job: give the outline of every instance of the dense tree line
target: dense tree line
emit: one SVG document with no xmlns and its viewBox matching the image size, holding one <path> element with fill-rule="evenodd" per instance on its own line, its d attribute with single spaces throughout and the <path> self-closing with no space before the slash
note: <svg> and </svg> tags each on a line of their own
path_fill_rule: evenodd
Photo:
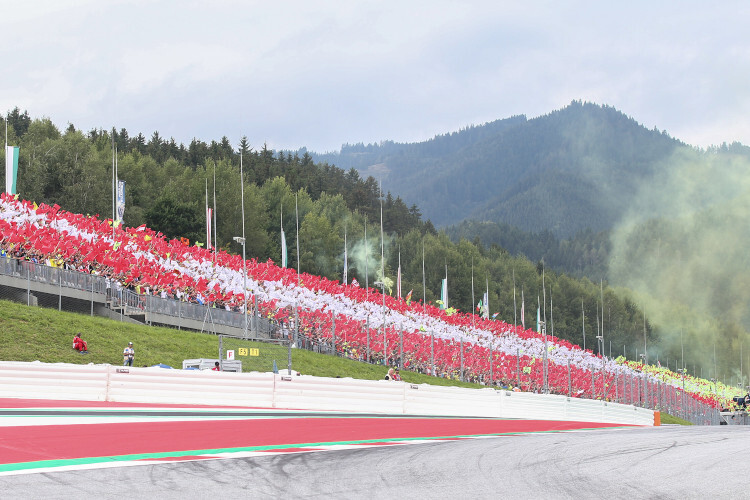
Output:
<svg viewBox="0 0 750 500">
<path fill-rule="evenodd" d="M 464 238 L 486 246 L 497 245 L 505 249 L 514 256 L 524 256 L 534 262 L 543 261 L 548 268 L 577 277 L 587 277 L 595 282 L 608 279 L 608 265 L 611 247 L 610 231 L 595 232 L 590 229 L 582 230 L 569 239 L 559 239 L 549 229 L 536 233 L 528 232 L 505 223 L 483 222 L 468 220 L 454 226 L 450 226 L 445 230 L 454 242 Z"/>
<path fill-rule="evenodd" d="M 417 205 L 408 206 L 400 197 L 382 193 L 373 177 L 362 178 L 355 169 L 344 170 L 324 162 L 316 164 L 310 155 L 270 151 L 265 145 L 255 148 L 243 137 L 236 146 L 226 138 L 208 143 L 195 139 L 186 147 L 155 132 L 148 139 L 141 133 L 131 136 L 126 129 L 79 131 L 72 124 L 62 132 L 48 119 L 31 119 L 16 109 L 9 116 L 9 143 L 21 146 L 18 186 L 19 196 L 40 203 L 60 204 L 67 211 L 112 217 L 113 141 L 117 148 L 118 177 L 126 182 L 125 226 L 146 224 L 170 237 L 185 237 L 205 245 L 205 218 L 206 190 L 211 206 L 216 192 L 217 246 L 237 254 L 243 250 L 232 238 L 242 235 L 240 161 L 243 171 L 246 243 L 247 258 L 281 260 L 280 226 L 283 219 L 290 266 L 328 278 L 342 280 L 346 236 L 349 278 L 374 286 L 380 272 L 380 214 L 382 205 L 386 277 L 395 282 L 400 260 L 403 281 L 402 297 L 412 290 L 413 300 L 438 301 L 441 283 L 447 272 L 449 283 L 449 305 L 470 312 L 488 289 L 490 313 L 507 322 L 521 324 L 522 295 L 527 327 L 535 327 L 537 308 L 547 313 L 548 332 L 583 345 L 585 332 L 587 348 L 597 350 L 596 336 L 604 332 L 604 353 L 625 351 L 631 359 L 644 339 L 644 315 L 632 298 L 586 278 L 578 278 L 556 271 L 547 262 L 552 253 L 530 260 L 519 254 L 532 251 L 534 244 L 519 237 L 516 250 L 509 239 L 490 244 L 490 238 L 451 240 L 446 232 L 438 233 Z M 582 251 L 574 245 L 567 249 L 560 243 L 559 254 L 573 256 Z M 656 342 L 656 333 L 648 321 L 645 330 L 650 342 Z M 599 252 L 599 246 L 586 251 Z"/>
</svg>

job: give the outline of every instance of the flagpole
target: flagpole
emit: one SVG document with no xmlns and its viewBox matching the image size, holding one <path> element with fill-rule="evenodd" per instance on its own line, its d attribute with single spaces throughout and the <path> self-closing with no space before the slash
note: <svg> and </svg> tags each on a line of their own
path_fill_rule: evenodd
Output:
<svg viewBox="0 0 750 500">
<path fill-rule="evenodd" d="M 486 276 L 486 289 L 483 306 L 484 307 L 484 311 L 483 318 L 485 319 L 489 319 L 490 312 L 489 307 L 489 295 L 488 280 L 488 276 Z"/>
<path fill-rule="evenodd" d="M 114 172 L 115 174 L 114 190 L 115 196 L 115 202 L 113 206 L 114 210 L 113 221 L 113 241 L 115 238 L 116 222 L 116 210 L 117 188 L 117 184 L 119 175 L 118 174 L 118 164 L 117 151 L 117 147 L 115 146 Z"/>
<path fill-rule="evenodd" d="M 401 286 L 402 285 L 401 280 L 401 268 L 400 249 L 400 245 L 399 243 L 398 263 L 397 284 L 397 297 L 400 301 L 402 293 Z"/>
<path fill-rule="evenodd" d="M 380 192 L 380 212 L 381 246 L 381 278 L 383 282 L 383 296 L 384 294 L 385 281 L 384 268 L 384 241 L 383 218 L 382 193 L 382 183 L 381 181 Z"/>
<path fill-rule="evenodd" d="M 216 248 L 217 238 L 217 227 L 216 220 L 217 222 L 216 199 L 216 164 L 214 160 L 213 185 L 213 209 L 212 213 L 213 219 L 213 244 L 212 246 L 214 251 L 213 254 L 213 262 L 216 263 L 217 252 Z M 244 204 L 244 197 L 243 202 Z M 244 223 L 244 217 L 243 220 Z"/>
<path fill-rule="evenodd" d="M 601 335 L 602 347 L 602 353 L 604 350 L 604 280 L 599 280 L 599 286 L 601 287 L 602 309 L 602 331 Z M 602 354 L 602 365 L 604 365 L 604 354 Z"/>
<path fill-rule="evenodd" d="M 211 214 L 209 211 L 208 201 L 207 184 L 207 177 L 205 180 L 205 207 L 207 239 L 206 245 L 206 249 L 211 250 Z"/>
<path fill-rule="evenodd" d="M 471 278 L 472 300 L 472 327 L 476 326 L 475 325 L 475 309 L 474 311 L 475 306 L 474 301 L 475 301 L 474 286 L 474 275 L 473 258 L 472 256 L 471 265 Z"/>
<path fill-rule="evenodd" d="M 513 268 L 513 289 L 514 309 L 514 327 L 517 327 L 517 314 L 516 293 L 515 271 Z"/>
<path fill-rule="evenodd" d="M 383 218 L 382 189 L 382 182 L 381 180 L 380 191 L 380 218 L 381 240 L 381 269 L 382 291 L 383 324 L 382 328 L 383 334 L 384 358 L 384 362 L 388 364 L 387 355 L 386 326 L 385 292 L 384 258 L 384 241 Z"/>
<path fill-rule="evenodd" d="M 343 279 L 344 285 L 348 285 L 348 265 L 347 242 L 347 229 L 345 225 L 345 231 L 344 238 L 345 242 L 344 257 L 344 268 Z"/>
<path fill-rule="evenodd" d="M 114 225 L 116 206 L 116 191 L 115 180 L 116 176 L 115 167 L 115 163 L 116 149 L 114 137 L 115 130 L 113 126 L 112 145 L 112 202 L 112 220 L 113 230 L 112 235 L 114 240 Z M 7 135 L 7 130 L 6 132 L 6 137 Z M 7 136 L 6 138 L 6 143 L 7 141 Z"/>
<path fill-rule="evenodd" d="M 281 267 L 286 267 L 285 242 L 285 237 L 283 227 L 283 199 L 280 204 L 280 227 L 281 231 L 280 235 L 281 241 Z"/>
<path fill-rule="evenodd" d="M 298 196 L 295 192 L 295 204 L 296 226 L 296 243 L 297 263 L 297 267 L 298 285 L 300 280 L 300 257 L 299 234 L 299 228 L 298 205 Z"/>
<path fill-rule="evenodd" d="M 245 223 L 244 200 L 244 186 L 243 163 L 243 156 L 241 151 L 240 153 L 240 157 L 241 203 L 242 229 L 243 260 L 243 286 L 244 308 L 244 337 L 247 337 L 248 308 L 247 287 L 247 282 L 246 259 L 245 252 L 246 244 Z M 257 333 L 257 321 L 254 320 L 255 322 Z"/>
<path fill-rule="evenodd" d="M 366 300 L 369 300 L 369 272 L 368 268 L 369 254 L 369 248 L 367 240 L 367 216 L 365 216 L 364 231 L 365 253 L 365 276 Z"/>
<path fill-rule="evenodd" d="M 647 338 L 646 321 L 645 310 L 645 306 L 644 304 L 643 312 L 643 316 L 644 338 L 644 364 L 647 363 Z"/>
<path fill-rule="evenodd" d="M 544 351 L 543 362 L 544 360 L 543 369 L 544 373 L 543 380 L 543 390 L 545 394 L 549 393 L 548 370 L 548 345 L 546 323 L 546 297 L 545 274 L 544 265 L 543 268 L 543 296 L 544 302 L 543 309 L 544 313 L 543 319 L 542 328 L 544 335 Z"/>
<path fill-rule="evenodd" d="M 426 312 L 426 289 L 425 266 L 425 254 L 424 243 L 424 239 L 423 237 L 422 257 L 422 261 L 423 281 L 423 313 Z"/>
<path fill-rule="evenodd" d="M 582 297 L 582 328 L 583 344 L 583 348 L 584 352 L 586 349 L 585 344 L 586 346 L 585 325 L 585 313 L 584 304 L 584 300 Z"/>
<path fill-rule="evenodd" d="M 552 291 L 553 289 L 551 284 L 550 297 L 550 313 L 551 333 L 552 337 L 554 337 L 554 327 L 553 310 L 553 306 Z"/>
<path fill-rule="evenodd" d="M 445 261 L 445 271 L 444 300 L 444 309 L 447 310 L 448 308 L 448 279 L 447 262 L 447 258 Z"/>
</svg>

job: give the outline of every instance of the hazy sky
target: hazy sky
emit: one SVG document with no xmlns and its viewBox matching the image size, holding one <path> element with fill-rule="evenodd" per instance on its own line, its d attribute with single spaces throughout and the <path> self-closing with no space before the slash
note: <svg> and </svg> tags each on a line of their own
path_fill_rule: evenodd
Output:
<svg viewBox="0 0 750 500">
<path fill-rule="evenodd" d="M 613 106 L 649 128 L 657 127 L 695 147 L 737 141 L 750 145 L 750 2 L 566 1 L 308 1 L 208 1 L 0 0 L 3 28 L 0 109 L 25 108 L 32 117 L 47 116 L 61 128 L 70 123 L 83 130 L 115 127 L 150 137 L 154 131 L 187 144 L 194 137 L 207 141 L 227 135 L 234 146 L 244 134 L 255 148 L 265 142 L 273 149 L 305 147 L 316 152 L 338 150 L 343 142 L 418 141 L 467 126 L 523 113 L 530 118 L 561 108 L 576 98 Z"/>
</svg>

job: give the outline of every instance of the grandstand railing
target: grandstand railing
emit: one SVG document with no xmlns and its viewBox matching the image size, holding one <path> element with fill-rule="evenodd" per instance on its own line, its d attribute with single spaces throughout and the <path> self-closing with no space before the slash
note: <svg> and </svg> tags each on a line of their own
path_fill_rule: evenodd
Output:
<svg viewBox="0 0 750 500">
<path fill-rule="evenodd" d="M 78 271 L 49 266 L 35 262 L 7 257 L 0 259 L 0 275 L 16 278 L 15 287 L 26 292 L 28 298 L 32 293 L 31 283 L 47 286 L 44 290 L 35 287 L 33 292 L 60 293 L 58 308 L 62 306 L 63 289 L 76 291 L 82 299 L 82 293 L 90 294 L 93 312 L 94 297 L 111 309 L 131 317 L 143 315 L 143 323 L 152 323 L 151 318 L 159 314 L 159 324 L 180 328 L 186 320 L 204 324 L 206 331 L 211 331 L 211 324 L 221 325 L 253 332 L 253 336 L 279 339 L 292 337 L 294 347 L 320 353 L 343 357 L 378 365 L 404 368 L 411 355 L 401 339 L 393 345 L 386 345 L 386 353 L 370 350 L 370 327 L 364 327 L 368 341 L 364 348 L 348 349 L 345 339 L 336 337 L 335 324 L 328 330 L 318 327 L 310 331 L 299 331 L 299 317 L 294 321 L 294 325 L 222 308 L 157 296 L 136 293 L 105 277 Z M 699 425 L 716 425 L 723 421 L 719 411 L 694 399 L 686 392 L 669 384 L 651 381 L 644 375 L 618 375 L 603 395 L 595 392 L 598 372 L 592 370 L 591 393 L 595 398 L 663 411 Z M 534 390 L 520 365 L 516 364 L 514 376 L 502 379 L 491 373 L 475 373 L 464 363 L 465 349 L 460 343 L 460 365 L 456 367 L 440 367 L 433 356 L 427 363 L 411 363 L 408 369 L 444 378 L 450 378 L 508 389 L 514 385 Z M 571 373 L 568 365 L 568 384 L 564 387 L 551 387 L 550 392 L 574 397 L 570 381 Z M 435 338 L 429 336 L 430 352 Z M 51 287 L 56 287 L 58 292 L 53 292 Z M 374 340 L 379 333 L 372 333 Z"/>
<path fill-rule="evenodd" d="M 105 294 L 107 287 L 106 281 L 103 277 L 73 270 L 49 266 L 31 261 L 14 259 L 9 257 L 0 258 L 0 274 L 41 283 L 100 294 Z"/>
<path fill-rule="evenodd" d="M 45 265 L 26 260 L 5 257 L 0 259 L 0 275 L 12 277 L 30 283 L 47 285 L 57 287 L 57 292 L 49 288 L 42 290 L 30 286 L 22 287 L 28 295 L 41 291 L 45 293 L 58 293 L 62 296 L 69 296 L 68 289 L 97 295 L 98 302 L 103 302 L 111 309 L 130 317 L 143 315 L 145 323 L 150 323 L 149 317 L 158 314 L 165 317 L 174 319 L 166 325 L 177 327 L 181 325 L 183 320 L 191 320 L 204 323 L 209 331 L 212 324 L 245 329 L 245 315 L 237 311 L 231 311 L 208 304 L 204 305 L 175 299 L 137 293 L 108 278 L 78 271 Z M 279 325 L 257 315 L 247 314 L 247 330 L 261 337 L 270 337 Z"/>
</svg>

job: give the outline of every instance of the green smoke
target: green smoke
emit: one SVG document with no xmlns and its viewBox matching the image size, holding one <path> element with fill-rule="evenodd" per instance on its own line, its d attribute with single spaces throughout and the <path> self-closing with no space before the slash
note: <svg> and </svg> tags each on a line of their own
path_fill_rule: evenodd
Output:
<svg viewBox="0 0 750 500">
<path fill-rule="evenodd" d="M 745 380 L 750 367 L 750 346 L 746 332 L 750 329 L 750 311 L 747 306 L 750 298 L 750 156 L 748 148 L 734 147 L 702 151 L 681 147 L 666 161 L 659 164 L 650 178 L 644 179 L 623 221 L 613 230 L 610 269 L 611 281 L 635 291 L 658 335 L 657 349 L 665 356 L 681 360 L 684 348 L 685 362 L 691 372 L 693 364 L 704 369 L 705 376 L 714 371 L 713 347 L 716 342 L 720 376 L 739 375 L 740 345 L 744 345 L 743 359 Z"/>
</svg>

